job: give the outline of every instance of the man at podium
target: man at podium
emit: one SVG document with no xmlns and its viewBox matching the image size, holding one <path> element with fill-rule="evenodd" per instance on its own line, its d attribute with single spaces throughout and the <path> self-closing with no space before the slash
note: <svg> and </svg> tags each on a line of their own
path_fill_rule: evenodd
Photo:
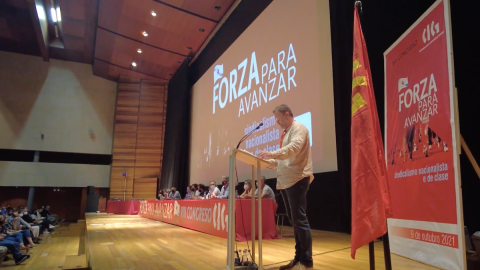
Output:
<svg viewBox="0 0 480 270">
<path fill-rule="evenodd" d="M 292 111 L 287 105 L 283 104 L 276 107 L 273 111 L 276 122 L 283 130 L 280 142 L 280 148 L 271 152 L 267 151 L 263 151 L 258 154 L 259 157 L 269 162 L 272 169 L 277 169 L 277 188 L 280 192 L 284 201 L 288 217 L 294 229 L 295 241 L 295 256 L 293 260 L 286 265 L 280 267 L 281 270 L 290 269 L 307 269 L 313 267 L 312 252 L 312 238 L 309 223 L 306 214 L 306 195 L 310 184 L 313 180 L 313 174 L 310 143 L 309 142 L 309 131 L 304 125 L 294 120 Z"/>
</svg>

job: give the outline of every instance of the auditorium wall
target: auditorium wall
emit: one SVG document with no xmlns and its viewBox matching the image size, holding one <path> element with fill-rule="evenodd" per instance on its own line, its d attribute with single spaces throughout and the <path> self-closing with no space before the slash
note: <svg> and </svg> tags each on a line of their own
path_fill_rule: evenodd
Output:
<svg viewBox="0 0 480 270">
<path fill-rule="evenodd" d="M 0 128 L 2 135 L 0 142 L 0 148 L 9 149 L 22 149 L 85 153 L 111 154 L 114 110 L 115 106 L 115 95 L 117 84 L 93 75 L 91 65 L 50 59 L 49 63 L 44 61 L 39 57 L 18 54 L 0 51 Z M 44 134 L 43 140 L 40 134 Z"/>
<path fill-rule="evenodd" d="M 48 62 L 44 62 L 41 57 L 25 55 L 0 51 L 0 129 L 1 133 L 0 149 L 12 149 L 18 152 L 26 150 L 73 155 L 85 154 L 109 156 L 112 152 L 112 136 L 117 83 L 93 76 L 91 65 L 52 59 Z M 32 158 L 21 162 L 4 155 L 0 160 L 0 186 L 45 186 L 84 187 L 88 186 L 109 187 L 109 161 L 102 164 L 69 164 L 63 160 L 34 163 Z"/>
<path fill-rule="evenodd" d="M 35 162 L 22 162 L 0 161 L 0 186 L 38 186 L 61 187 L 84 187 L 88 186 L 103 187 L 109 187 L 110 166 L 106 165 L 74 164 L 47 163 Z"/>
</svg>

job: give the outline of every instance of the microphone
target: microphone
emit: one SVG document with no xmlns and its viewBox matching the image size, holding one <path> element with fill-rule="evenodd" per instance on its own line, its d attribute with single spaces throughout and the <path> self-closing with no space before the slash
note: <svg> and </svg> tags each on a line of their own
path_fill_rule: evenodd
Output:
<svg viewBox="0 0 480 270">
<path fill-rule="evenodd" d="M 242 138 L 239 142 L 236 148 L 237 149 L 238 149 L 240 145 L 246 138 L 252 134 L 262 126 L 263 126 L 263 122 L 261 123 L 253 130 L 247 134 L 243 137 Z"/>
</svg>

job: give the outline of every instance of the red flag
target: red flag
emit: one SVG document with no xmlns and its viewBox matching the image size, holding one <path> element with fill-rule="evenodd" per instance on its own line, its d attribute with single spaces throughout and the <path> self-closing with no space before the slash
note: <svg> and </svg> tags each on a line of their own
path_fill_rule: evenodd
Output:
<svg viewBox="0 0 480 270">
<path fill-rule="evenodd" d="M 352 223 L 351 246 L 351 255 L 354 260 L 356 250 L 383 235 L 387 232 L 386 219 L 392 216 L 388 185 L 386 177 L 386 162 L 374 94 L 368 57 L 366 45 L 360 23 L 357 9 L 355 9 L 354 22 L 353 80 L 352 85 L 352 111 L 351 134 L 351 155 L 352 169 L 351 173 L 352 181 Z"/>
</svg>

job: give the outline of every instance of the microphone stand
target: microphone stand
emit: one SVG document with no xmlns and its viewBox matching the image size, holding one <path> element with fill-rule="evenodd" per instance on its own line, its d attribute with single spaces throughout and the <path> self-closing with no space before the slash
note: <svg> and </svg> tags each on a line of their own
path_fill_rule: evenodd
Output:
<svg viewBox="0 0 480 270">
<path fill-rule="evenodd" d="M 243 137 L 242 138 L 237 145 L 236 149 L 238 149 L 240 145 L 246 138 L 252 134 L 262 126 L 263 126 L 263 123 L 260 123 L 256 128 L 247 134 Z"/>
</svg>

